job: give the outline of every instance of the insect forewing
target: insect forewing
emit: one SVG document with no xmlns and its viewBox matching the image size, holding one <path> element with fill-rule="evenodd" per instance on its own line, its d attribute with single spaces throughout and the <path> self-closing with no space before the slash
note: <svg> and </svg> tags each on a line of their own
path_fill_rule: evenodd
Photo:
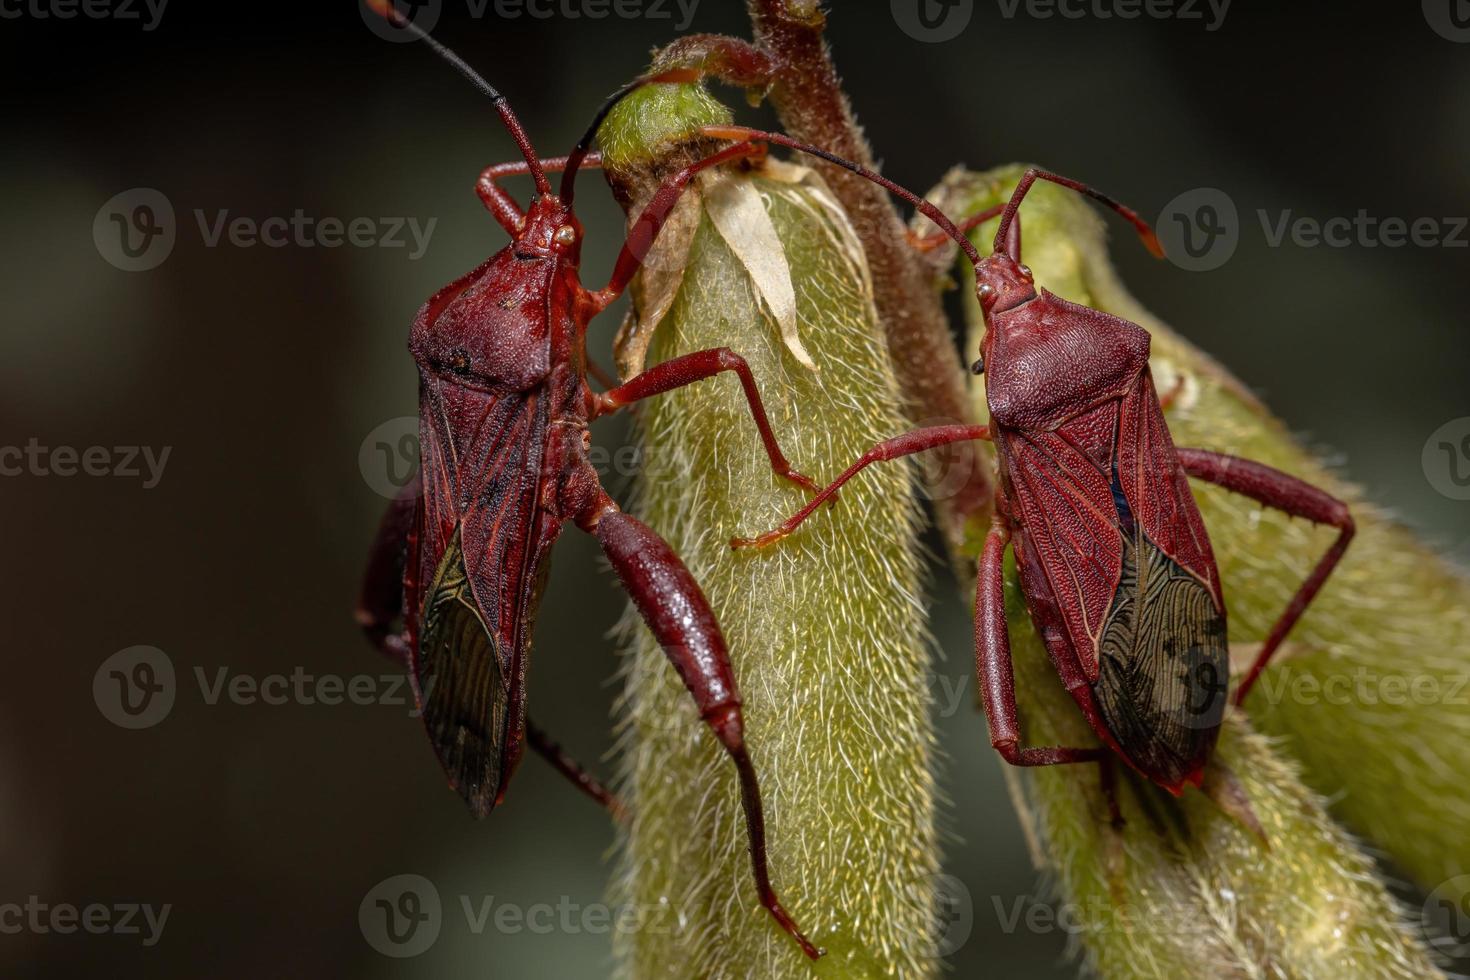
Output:
<svg viewBox="0 0 1470 980">
<path fill-rule="evenodd" d="M 416 589 L 410 579 L 408 606 L 414 655 L 413 676 L 428 734 L 450 780 L 478 817 L 496 805 L 521 754 L 524 717 L 525 653 L 544 580 L 545 557 L 561 526 L 540 508 L 541 465 L 546 441 L 545 400 L 534 394 L 485 392 L 426 376 L 421 401 L 421 446 L 424 489 L 420 510 Z"/>
</svg>

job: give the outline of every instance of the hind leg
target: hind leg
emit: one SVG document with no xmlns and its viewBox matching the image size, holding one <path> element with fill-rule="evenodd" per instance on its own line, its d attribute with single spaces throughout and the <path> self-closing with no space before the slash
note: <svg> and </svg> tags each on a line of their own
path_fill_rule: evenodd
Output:
<svg viewBox="0 0 1470 980">
<path fill-rule="evenodd" d="M 752 870 L 761 904 L 812 960 L 823 954 L 808 940 L 782 905 L 771 882 L 767 864 L 764 817 L 759 782 L 745 742 L 741 704 L 724 639 L 708 602 L 685 565 L 663 539 L 641 522 L 619 510 L 604 498 L 603 509 L 583 523 L 596 535 L 624 587 L 698 706 L 702 720 L 711 728 L 737 768 L 750 848 Z"/>
<path fill-rule="evenodd" d="M 1005 612 L 1003 570 L 1004 551 L 1010 539 L 1010 532 L 1003 519 L 997 516 L 986 539 L 977 582 L 975 625 L 977 679 L 989 723 L 992 746 L 1013 766 L 1039 766 L 1102 761 L 1109 754 L 1102 747 L 1022 747 L 1015 696 L 1014 677 Z"/>
</svg>

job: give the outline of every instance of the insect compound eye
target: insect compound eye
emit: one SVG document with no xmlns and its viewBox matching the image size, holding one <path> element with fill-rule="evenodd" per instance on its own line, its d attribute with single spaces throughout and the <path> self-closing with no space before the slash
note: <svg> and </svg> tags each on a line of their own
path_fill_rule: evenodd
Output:
<svg viewBox="0 0 1470 980">
<path fill-rule="evenodd" d="M 973 374 L 978 376 L 984 374 L 985 366 L 983 357 L 978 357 L 973 363 L 970 369 Z"/>
<path fill-rule="evenodd" d="M 987 283 L 981 285 L 977 291 L 978 297 L 983 301 L 990 300 L 995 294 L 994 287 Z"/>
<path fill-rule="evenodd" d="M 562 225 L 556 229 L 553 236 L 554 240 L 558 245 L 565 246 L 571 246 L 576 240 L 576 230 L 570 225 Z"/>
<path fill-rule="evenodd" d="M 1018 267 L 1021 274 L 1029 279 L 1033 277 L 1032 271 L 1029 266 L 1023 264 Z"/>
</svg>

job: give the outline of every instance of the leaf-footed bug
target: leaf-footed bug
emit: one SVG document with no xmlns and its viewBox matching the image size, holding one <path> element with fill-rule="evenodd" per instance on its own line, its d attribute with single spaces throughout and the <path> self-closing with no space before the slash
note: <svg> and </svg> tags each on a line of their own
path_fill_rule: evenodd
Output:
<svg viewBox="0 0 1470 980">
<path fill-rule="evenodd" d="M 977 679 L 990 724 L 992 744 L 1008 762 L 1021 767 L 1095 761 L 1107 766 L 1114 756 L 1177 796 L 1188 783 L 1200 786 L 1224 716 L 1229 670 L 1223 591 L 1207 534 L 1187 479 L 1192 476 L 1340 532 L 1273 625 L 1233 698 L 1238 706 L 1344 554 L 1356 528 L 1346 505 L 1313 485 L 1254 461 L 1173 445 L 1149 368 L 1150 335 L 1124 319 L 1061 299 L 1038 286 L 1021 260 L 1020 204 L 1036 180 L 1047 180 L 1094 198 L 1130 221 L 1154 255 L 1163 255 L 1153 231 L 1135 213 L 1085 184 L 1034 168 L 1024 173 L 1007 203 L 967 219 L 966 229 L 1000 215 L 992 255 L 983 258 L 955 224 L 925 200 L 860 166 L 788 137 L 739 127 L 706 127 L 707 134 L 745 141 L 762 140 L 807 152 L 873 180 L 912 204 L 959 245 L 971 262 L 986 328 L 973 370 L 986 373 L 990 425 L 944 425 L 913 431 L 878 443 L 780 527 L 757 537 L 733 539 L 733 548 L 766 546 L 790 534 L 866 466 L 963 440 L 990 440 L 996 445 L 999 474 L 995 513 L 980 562 L 975 617 Z M 1002 558 L 1007 544 L 1014 550 L 1026 606 L 1061 679 L 1101 742 L 1101 747 L 1022 747 L 1005 613 Z"/>
<path fill-rule="evenodd" d="M 593 293 L 582 286 L 578 271 L 583 230 L 572 210 L 575 174 L 600 162 L 588 152 L 597 127 L 617 100 L 642 83 L 688 79 L 684 71 L 638 80 L 610 98 L 568 157 L 541 161 L 504 97 L 454 54 L 398 13 L 387 0 L 371 4 L 389 22 L 423 40 L 491 99 L 524 160 L 486 168 L 476 187 L 484 205 L 512 238 L 510 244 L 430 298 L 414 319 L 409 343 L 420 377 L 420 473 L 390 507 L 379 529 L 359 603 L 358 620 L 375 644 L 406 664 L 431 742 L 452 783 L 478 818 L 500 804 L 527 741 L 592 796 L 617 810 L 610 794 L 528 721 L 525 709 L 525 675 L 534 615 L 545 584 L 549 552 L 567 520 L 596 537 L 624 586 L 738 771 L 754 878 L 761 903 L 811 959 L 821 955 L 779 902 L 767 869 L 761 788 L 745 742 L 741 703 L 724 638 L 705 596 L 681 560 L 655 532 L 621 510 L 605 491 L 588 456 L 590 421 L 634 402 L 729 371 L 738 376 L 774 473 L 815 493 L 816 486 L 787 462 L 772 431 L 751 371 L 740 355 L 722 347 L 673 358 L 599 394 L 588 388 L 585 334 L 589 321 L 623 292 L 686 185 L 702 170 L 764 152 L 748 142 L 717 153 L 669 177 L 633 225 L 607 286 Z M 537 193 L 524 213 L 498 181 L 512 174 L 530 174 Z M 563 171 L 559 192 L 553 195 L 546 173 Z"/>
</svg>

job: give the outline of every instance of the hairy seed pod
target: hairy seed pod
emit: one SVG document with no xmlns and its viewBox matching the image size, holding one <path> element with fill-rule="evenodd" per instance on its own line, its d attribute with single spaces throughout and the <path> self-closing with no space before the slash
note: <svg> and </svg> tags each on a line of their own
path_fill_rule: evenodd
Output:
<svg viewBox="0 0 1470 980">
<path fill-rule="evenodd" d="M 928 646 L 915 541 L 919 522 L 908 467 L 890 466 L 842 495 L 843 515 L 820 539 L 758 553 L 732 553 L 728 539 L 772 526 L 805 500 L 801 492 L 772 477 L 736 381 L 720 378 L 651 401 L 639 411 L 639 431 L 646 460 L 635 511 L 674 545 L 704 587 L 725 631 L 745 705 L 747 739 L 765 791 L 772 876 L 791 912 L 828 955 L 812 968 L 761 912 L 748 882 L 748 857 L 734 781 L 716 743 L 702 730 L 658 647 L 642 628 L 631 629 L 622 711 L 623 791 L 633 816 L 622 846 L 615 901 L 649 912 L 650 927 L 617 931 L 616 953 L 622 974 L 635 978 L 930 977 L 938 969 L 931 936 L 938 867 L 926 674 Z M 625 375 L 695 349 L 728 345 L 748 360 L 763 391 L 773 424 L 794 465 L 822 482 L 879 436 L 905 427 L 897 387 L 878 325 L 862 250 L 830 193 L 811 171 L 771 161 L 750 168 L 724 168 L 697 181 L 650 257 L 621 338 L 618 361 Z M 630 97 L 610 116 L 600 136 L 611 181 L 632 216 L 660 179 L 703 149 L 672 139 L 723 111 L 693 86 L 658 85 Z"/>
</svg>

